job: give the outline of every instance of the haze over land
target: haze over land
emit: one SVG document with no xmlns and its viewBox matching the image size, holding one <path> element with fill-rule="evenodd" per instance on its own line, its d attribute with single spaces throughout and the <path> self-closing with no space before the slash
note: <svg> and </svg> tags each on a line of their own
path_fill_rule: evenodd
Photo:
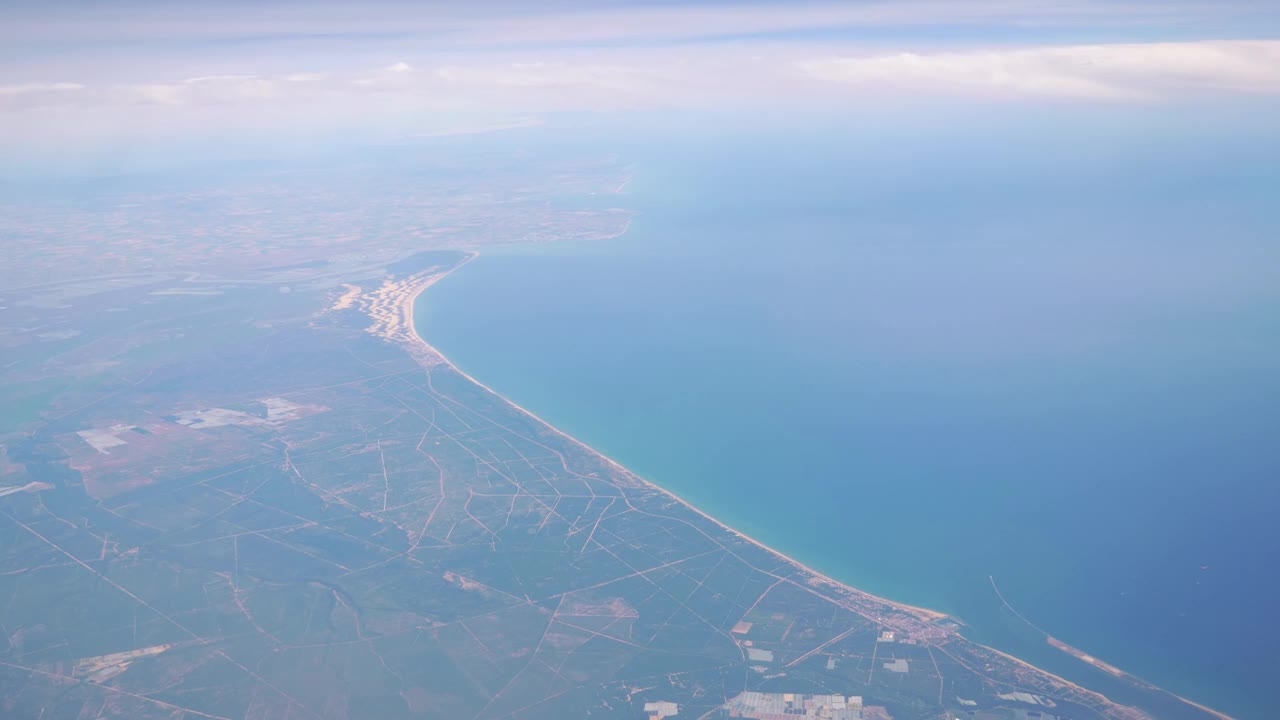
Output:
<svg viewBox="0 0 1280 720">
<path fill-rule="evenodd" d="M 0 715 L 19 718 L 761 717 L 771 712 L 837 718 L 1147 718 L 1264 717 L 1275 702 L 1278 636 L 1268 615 L 1279 599 L 1275 429 L 1280 422 L 1280 220 L 1273 197 L 1280 182 L 1280 13 L 1263 3 L 905 2 L 887 3 L 318 3 L 27 3 L 0 11 Z"/>
</svg>

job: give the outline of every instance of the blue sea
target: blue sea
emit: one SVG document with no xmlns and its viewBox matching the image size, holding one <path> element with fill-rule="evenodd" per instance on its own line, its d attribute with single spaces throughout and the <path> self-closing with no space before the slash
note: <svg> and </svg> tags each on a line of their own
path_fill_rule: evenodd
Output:
<svg viewBox="0 0 1280 720">
<path fill-rule="evenodd" d="M 1065 121 L 1011 122 L 955 131 L 924 127 L 830 128 L 814 134 L 652 130 L 612 147 L 633 164 L 634 180 L 625 196 L 565 197 L 565 205 L 624 206 L 639 211 L 629 233 L 612 241 L 512 247 L 488 252 L 430 290 L 418 303 L 419 330 L 462 368 L 557 426 L 747 533 L 857 588 L 953 614 L 969 626 L 965 634 L 1098 689 L 1120 693 L 1114 681 L 1045 645 L 1043 637 L 1003 608 L 992 586 L 1043 631 L 1168 689 L 1242 717 L 1264 717 L 1280 699 L 1280 521 L 1280 151 L 1266 132 L 1234 133 L 1201 121 L 1145 123 L 1141 116 L 1119 114 Z M 513 147 L 611 143 L 611 136 L 557 141 L 541 130 L 504 140 Z"/>
</svg>

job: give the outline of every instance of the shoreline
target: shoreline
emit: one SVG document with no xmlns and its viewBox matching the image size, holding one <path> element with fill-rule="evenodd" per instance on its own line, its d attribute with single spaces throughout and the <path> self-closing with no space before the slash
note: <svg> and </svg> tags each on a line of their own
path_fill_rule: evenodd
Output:
<svg viewBox="0 0 1280 720">
<path fill-rule="evenodd" d="M 471 250 L 467 259 L 448 271 L 437 275 L 405 295 L 403 307 L 409 334 L 420 347 L 444 365 L 506 404 L 544 426 L 555 434 L 600 458 L 615 469 L 668 496 L 684 507 L 719 527 L 730 534 L 782 559 L 819 580 L 846 591 L 881 602 L 893 608 L 931 622 L 949 620 L 964 625 L 960 621 L 942 612 L 895 601 L 852 587 L 812 568 L 768 545 L 728 525 L 698 508 L 674 492 L 640 476 L 612 458 L 558 428 L 546 420 L 498 392 L 461 369 L 440 351 L 425 340 L 417 331 L 414 315 L 414 308 L 419 297 L 436 282 L 459 269 L 480 254 Z"/>
<path fill-rule="evenodd" d="M 667 497 L 731 535 L 783 560 L 819 582 L 844 592 L 881 603 L 886 606 L 930 623 L 946 620 L 967 627 L 961 620 L 942 612 L 896 601 L 861 590 L 817 570 L 710 515 L 676 493 L 633 472 L 619 462 L 559 428 L 480 381 L 456 365 L 442 352 L 423 338 L 416 327 L 415 310 L 417 302 L 424 292 L 444 278 L 460 269 L 480 255 L 478 251 L 466 250 L 467 257 L 449 270 L 425 277 L 401 296 L 399 309 L 407 327 L 407 334 L 401 334 L 401 339 L 409 343 L 416 357 L 428 357 L 437 364 L 446 366 L 467 380 L 507 405 L 540 424 L 555 434 L 601 459 L 616 470 Z M 1100 698 L 1109 706 L 1121 708 L 1128 707 L 1114 701 L 1100 692 L 1085 687 L 996 648 L 971 640 L 956 632 L 957 638 L 990 651 L 1016 664 L 1042 674 L 1074 690 Z M 1232 716 L 1177 694 L 1142 681 L 1141 685 L 1152 687 L 1220 720 L 1236 720 Z M 1137 680 L 1135 676 L 1116 668 L 1127 679 Z"/>
</svg>

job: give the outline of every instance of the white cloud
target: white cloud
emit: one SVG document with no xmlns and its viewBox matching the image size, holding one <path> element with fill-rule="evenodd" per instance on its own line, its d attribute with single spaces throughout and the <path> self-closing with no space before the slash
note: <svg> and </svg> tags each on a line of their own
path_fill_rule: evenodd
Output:
<svg viewBox="0 0 1280 720">
<path fill-rule="evenodd" d="M 929 53 L 904 52 L 882 55 L 830 57 L 799 62 L 796 67 L 814 77 L 863 88 L 883 88 L 914 92 L 935 91 L 1093 100 L 1140 100 L 1176 97 L 1208 91 L 1267 93 L 1280 92 L 1280 41 L 1213 41 L 1207 42 L 1099 45 Z"/>
<path fill-rule="evenodd" d="M 183 104 L 188 94 L 183 85 L 150 84 L 128 86 L 116 94 L 120 97 L 138 104 L 148 104 L 178 106 Z"/>
<path fill-rule="evenodd" d="M 96 102 L 111 102 L 116 99 L 132 104 L 175 106 L 222 104 L 233 104 L 269 100 L 280 96 L 275 80 L 249 75 L 207 75 L 187 78 L 175 83 L 156 83 L 138 84 L 110 87 L 95 97 Z"/>
<path fill-rule="evenodd" d="M 410 89 L 415 82 L 415 71 L 413 67 L 404 61 L 399 61 L 391 65 L 382 68 L 374 74 L 356 78 L 351 80 L 351 84 L 381 91 L 394 91 L 398 89 L 402 91 Z"/>
<path fill-rule="evenodd" d="M 271 104 L 319 111 L 374 94 L 402 109 L 466 108 L 512 112 L 660 107 L 767 106 L 783 101 L 796 104 L 885 95 L 927 98 L 941 95 L 1067 99 L 1081 101 L 1135 101 L 1188 98 L 1211 93 L 1280 93 L 1280 41 L 1212 41 L 1206 42 L 1094 45 L 933 52 L 903 51 L 872 54 L 829 51 L 816 57 L 804 47 L 749 44 L 682 49 L 661 48 L 532 53 L 512 58 L 486 54 L 484 62 L 464 56 L 448 61 L 400 61 L 372 72 L 287 73 L 276 76 L 226 73 L 199 75 L 172 82 L 125 83 L 86 88 L 76 83 L 0 85 L 0 108 L 32 106 L 17 97 L 38 94 L 41 104 L 194 106 Z M 76 88 L 84 93 L 57 93 Z"/>
<path fill-rule="evenodd" d="M 65 82 L 55 83 L 41 83 L 31 82 L 26 83 L 7 85 L 0 85 L 0 96 L 15 96 L 36 93 L 75 91 L 85 89 L 83 84 Z"/>
<path fill-rule="evenodd" d="M 259 79 L 257 75 L 247 74 L 222 74 L 220 75 L 210 75 L 191 77 L 182 80 L 182 84 L 194 85 L 198 84 L 215 85 L 221 85 L 253 82 Z"/>
<path fill-rule="evenodd" d="M 209 4 L 149 3 L 131 13 L 92 2 L 73 15 L 57 10 L 58 3 L 31 3 L 0 24 L 0 146 L 23 147 L 32 138 L 86 142 L 206 132 L 249 134 L 309 128 L 317 131 L 387 129 L 406 134 L 448 131 L 450 115 L 487 118 L 465 127 L 502 127 L 516 119 L 564 111 L 620 111 L 685 108 L 797 114 L 881 107 L 908 111 L 939 98 L 965 104 L 992 97 L 1015 101 L 1154 102 L 1280 93 L 1280 41 L 1044 45 L 1044 37 L 1187 37 L 1245 27 L 1274 32 L 1280 6 L 1255 0 L 862 0 L 783 0 L 630 4 L 569 0 L 548 4 L 516 0 L 458 3 L 445 0 L 374 0 L 356 4 L 317 0 L 303 4 L 248 4 L 230 15 Z M 1028 39 L 1023 48 L 979 45 L 1012 37 Z"/>
<path fill-rule="evenodd" d="M 87 136 L 134 133 L 145 136 L 149 127 L 174 132 L 244 128 L 248 131 L 301 127 L 320 129 L 391 126 L 405 133 L 424 132 L 436 118 L 452 113 L 471 113 L 500 119 L 566 111 L 618 111 L 683 108 L 802 113 L 827 108 L 874 107 L 882 100 L 925 101 L 958 97 L 962 103 L 995 97 L 1005 101 L 1150 102 L 1222 99 L 1227 94 L 1280 96 L 1280 41 L 1224 41 L 947 50 L 920 48 L 873 52 L 846 45 L 820 48 L 803 44 L 744 42 L 683 47 L 565 49 L 408 56 L 390 65 L 386 56 L 349 68 L 296 66 L 274 72 L 238 73 L 223 65 L 185 66 L 175 79 L 151 78 L 101 83 L 22 83 L 0 86 L 0 137 L 13 144 L 60 127 Z"/>
</svg>

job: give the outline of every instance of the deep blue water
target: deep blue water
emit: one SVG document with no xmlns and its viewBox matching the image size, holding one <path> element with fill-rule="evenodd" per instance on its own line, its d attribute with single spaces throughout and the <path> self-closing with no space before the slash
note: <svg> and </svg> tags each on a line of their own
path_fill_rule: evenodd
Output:
<svg viewBox="0 0 1280 720">
<path fill-rule="evenodd" d="M 576 436 L 748 533 L 856 587 L 955 614 L 970 625 L 969 635 L 1097 688 L 1112 687 L 1001 610 L 988 576 L 1022 614 L 1051 634 L 1169 689 L 1245 717 L 1260 717 L 1280 699 L 1280 628 L 1271 615 L 1280 605 L 1280 222 L 1277 146 L 1189 127 L 1155 136 L 1132 127 L 1092 125 L 953 135 L 905 130 L 892 138 L 836 134 L 816 139 L 710 138 L 631 140 L 625 152 L 638 163 L 629 195 L 593 201 L 639 209 L 632 231 L 615 241 L 532 247 L 487 253 L 428 292 L 418 309 L 422 333 L 467 371 Z"/>
</svg>

